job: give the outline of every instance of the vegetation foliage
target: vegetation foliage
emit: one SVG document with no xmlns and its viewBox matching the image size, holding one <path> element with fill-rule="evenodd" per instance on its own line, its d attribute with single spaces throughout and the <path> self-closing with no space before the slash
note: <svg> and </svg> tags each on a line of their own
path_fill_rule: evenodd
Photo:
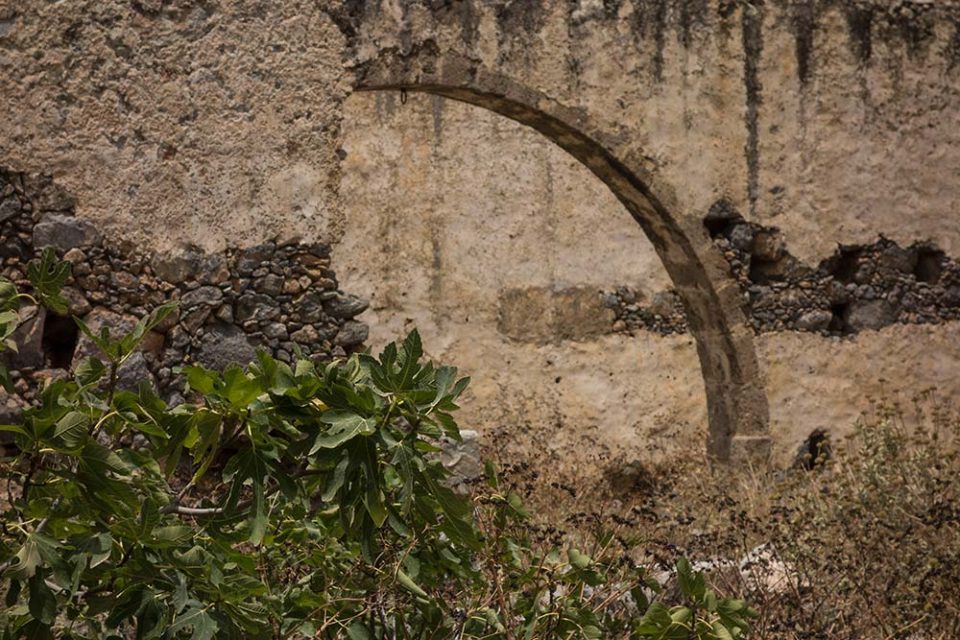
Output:
<svg viewBox="0 0 960 640">
<path fill-rule="evenodd" d="M 799 458 L 793 469 L 740 476 L 725 468 L 710 469 L 698 456 L 646 469 L 632 477 L 638 483 L 631 493 L 603 494 L 603 487 L 572 487 L 575 496 L 589 495 L 606 520 L 616 520 L 620 535 L 634 535 L 621 549 L 645 566 L 665 566 L 682 556 L 691 557 L 716 591 L 750 600 L 761 614 L 751 622 L 753 640 L 857 640 L 861 639 L 948 640 L 960 637 L 960 424 L 955 408 L 931 391 L 902 404 L 882 399 L 864 414 L 847 437 L 820 448 L 818 460 Z M 533 470 L 516 471 L 511 479 L 523 488 L 526 503 L 545 503 L 544 492 L 554 501 L 553 521 L 568 523 L 569 535 L 580 526 L 575 517 L 583 500 L 552 490 L 542 473 L 534 484 L 525 479 Z"/>
<path fill-rule="evenodd" d="M 720 598 L 684 560 L 677 564 L 678 587 L 669 600 L 656 582 L 614 544 L 612 534 L 598 529 L 587 545 L 545 545 L 530 534 L 529 517 L 519 496 L 504 485 L 492 464 L 486 467 L 486 485 L 467 498 L 453 491 L 436 456 L 441 438 L 460 438 L 453 414 L 468 382 L 454 368 L 427 363 L 416 331 L 375 358 L 363 353 L 323 367 L 301 357 L 293 367 L 260 353 L 255 363 L 218 372 L 191 365 L 181 368 L 191 402 L 169 407 L 147 383 L 132 391 L 118 388 L 118 371 L 145 335 L 171 311 L 170 305 L 158 308 L 123 337 L 79 327 L 100 352 L 84 360 L 67 379 L 48 381 L 20 423 L 0 426 L 16 443 L 1 467 L 7 494 L 0 531 L 0 582 L 6 606 L 0 614 L 0 638 L 350 638 L 640 638 L 732 640 L 745 637 L 753 611 L 740 600 Z M 58 290 L 70 273 L 48 253 L 29 270 L 35 299 L 62 312 Z M 23 296 L 7 282 L 0 283 L 0 333 L 10 350 Z"/>
<path fill-rule="evenodd" d="M 905 407 L 882 403 L 871 420 L 862 420 L 840 453 L 813 472 L 789 478 L 769 500 L 770 515 L 764 528 L 790 568 L 783 593 L 762 595 L 768 606 L 763 626 L 774 630 L 798 632 L 798 637 L 828 637 L 840 640 L 864 637 L 931 639 L 960 638 L 960 457 L 960 422 L 935 404 L 929 411 L 929 398 L 917 398 L 909 418 Z"/>
</svg>

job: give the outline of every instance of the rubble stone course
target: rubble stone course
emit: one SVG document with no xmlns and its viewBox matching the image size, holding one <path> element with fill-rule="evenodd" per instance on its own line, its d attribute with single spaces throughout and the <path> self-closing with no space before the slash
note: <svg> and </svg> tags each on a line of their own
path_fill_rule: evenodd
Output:
<svg viewBox="0 0 960 640">
<path fill-rule="evenodd" d="M 804 264 L 791 255 L 779 229 L 746 221 L 728 206 L 721 203 L 707 216 L 705 223 L 717 247 L 721 250 L 742 290 L 750 324 L 756 333 L 783 331 L 805 331 L 827 336 L 849 336 L 865 330 L 877 330 L 893 324 L 935 324 L 960 319 L 960 264 L 930 241 L 918 241 L 906 247 L 882 236 L 872 243 L 838 246 L 834 254 L 814 266 Z M 604 294 L 604 301 L 615 313 L 614 331 L 650 330 L 663 335 L 687 332 L 687 323 L 679 297 L 668 291 L 658 293 L 646 304 L 641 293 L 627 287 L 620 287 Z"/>
<path fill-rule="evenodd" d="M 95 332 L 105 325 L 118 333 L 130 330 L 138 319 L 169 300 L 180 301 L 177 310 L 143 340 L 140 351 L 121 370 L 121 386 L 132 386 L 138 379 L 154 379 L 165 393 L 176 392 L 175 367 L 191 361 L 220 369 L 234 362 L 247 363 L 261 348 L 282 360 L 291 360 L 298 352 L 320 361 L 340 357 L 362 346 L 367 337 L 366 325 L 352 319 L 367 308 L 367 301 L 339 291 L 326 243 L 267 243 L 211 255 L 189 247 L 174 255 L 152 254 L 130 244 L 113 244 L 103 239 L 93 224 L 73 216 L 73 200 L 49 179 L 0 169 L 0 275 L 27 289 L 26 264 L 49 245 L 72 264 L 72 276 L 63 292 L 71 314 L 78 316 Z M 96 352 L 94 345 L 69 322 L 52 323 L 48 312 L 29 308 L 18 339 L 23 348 L 11 360 L 20 393 L 28 393 L 27 377 L 54 375 L 49 370 L 65 368 Z M 0 405 L 0 414 L 15 410 L 22 400 L 6 398 Z M 69 349 L 66 362 L 52 354 L 52 349 Z"/>
<path fill-rule="evenodd" d="M 25 286 L 25 266 L 44 246 L 53 246 L 72 266 L 73 276 L 63 292 L 72 313 L 96 331 L 105 325 L 118 332 L 130 330 L 137 319 L 168 300 L 179 300 L 178 309 L 144 340 L 140 353 L 121 370 L 122 386 L 132 386 L 138 378 L 152 380 L 170 394 L 178 384 L 174 368 L 189 361 L 220 369 L 234 362 L 248 362 L 260 348 L 285 361 L 299 352 L 324 361 L 361 348 L 370 335 L 366 324 L 355 319 L 369 307 L 367 300 L 339 291 L 327 244 L 268 243 L 211 254 L 189 247 L 173 254 L 150 254 L 132 245 L 106 242 L 93 224 L 73 216 L 74 199 L 47 177 L 0 170 L 0 275 Z M 703 222 L 741 288 L 749 322 L 755 332 L 802 331 L 828 336 L 846 336 L 895 324 L 935 324 L 960 318 L 960 265 L 932 243 L 923 241 L 904 247 L 882 236 L 871 244 L 839 246 L 834 255 L 811 267 L 792 257 L 779 229 L 746 221 L 730 204 L 718 201 Z M 567 338 L 585 340 L 605 332 L 649 331 L 663 336 L 688 332 L 688 322 L 679 295 L 668 289 L 647 297 L 640 291 L 620 285 L 600 294 L 600 303 L 578 310 L 597 314 L 596 332 Z M 36 308 L 24 310 L 25 321 L 18 331 L 19 353 L 8 356 L 16 376 L 53 376 L 67 364 L 50 353 L 58 341 L 70 343 L 72 366 L 97 350 L 83 334 L 59 336 L 70 323 L 52 325 L 46 312 Z M 562 306 L 570 292 L 555 294 L 553 315 L 570 315 Z M 22 405 L 22 399 L 5 399 L 0 405 L 0 417 Z M 26 394 L 29 385 L 23 379 L 17 389 Z"/>
</svg>

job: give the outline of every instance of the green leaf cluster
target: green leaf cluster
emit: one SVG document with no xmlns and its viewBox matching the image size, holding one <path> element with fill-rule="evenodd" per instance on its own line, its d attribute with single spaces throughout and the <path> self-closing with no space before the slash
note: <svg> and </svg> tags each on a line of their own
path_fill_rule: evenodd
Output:
<svg viewBox="0 0 960 640">
<path fill-rule="evenodd" d="M 739 640 L 746 637 L 749 632 L 751 619 L 758 614 L 740 599 L 719 599 L 714 591 L 708 588 L 703 573 L 693 571 L 687 559 L 680 559 L 675 567 L 679 589 L 685 602 L 671 607 L 659 602 L 652 603 L 636 627 L 636 633 L 642 637 L 670 640 L 685 640 L 692 638 L 699 640 Z"/>
<path fill-rule="evenodd" d="M 0 532 L 0 579 L 6 604 L 0 616 L 0 638 L 197 638 L 546 638 L 679 637 L 661 634 L 657 584 L 640 568 L 612 555 L 609 535 L 599 535 L 593 549 L 544 547 L 530 538 L 527 513 L 518 495 L 502 487 L 495 468 L 487 467 L 487 486 L 469 498 L 453 491 L 437 456 L 440 440 L 461 438 L 453 413 L 469 382 L 452 367 L 427 362 L 416 330 L 378 355 L 361 354 L 323 366 L 303 358 L 291 366 L 260 352 L 255 362 L 218 372 L 198 366 L 181 367 L 188 402 L 171 407 L 146 383 L 134 391 L 117 388 L 117 370 L 172 308 L 167 304 L 141 320 L 127 336 L 78 326 L 100 351 L 77 366 L 71 378 L 47 383 L 19 424 L 0 427 L 14 436 L 17 453 L 0 464 L 9 499 L 4 502 Z M 749 611 L 700 588 L 702 577 L 683 572 L 697 610 L 681 622 L 699 634 L 708 619 L 713 638 L 744 638 Z M 65 271 L 46 256 L 32 272 L 43 301 L 56 307 Z M 0 290 L 13 305 L 19 294 L 4 282 Z"/>
<path fill-rule="evenodd" d="M 13 388 L 8 369 L 3 359 L 3 352 L 16 352 L 19 348 L 12 336 L 24 319 L 21 314 L 21 306 L 26 302 L 41 304 L 58 313 L 67 313 L 67 304 L 60 292 L 63 285 L 70 276 L 70 264 L 66 262 L 59 262 L 53 249 L 48 247 L 40 258 L 29 263 L 27 267 L 27 276 L 33 289 L 33 295 L 18 292 L 14 284 L 4 279 L 0 279 L 0 385 L 9 392 Z"/>
</svg>

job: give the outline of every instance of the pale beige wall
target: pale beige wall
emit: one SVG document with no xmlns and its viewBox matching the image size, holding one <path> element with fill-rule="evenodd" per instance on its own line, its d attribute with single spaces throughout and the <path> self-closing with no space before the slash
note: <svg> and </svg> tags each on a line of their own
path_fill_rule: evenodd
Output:
<svg viewBox="0 0 960 640">
<path fill-rule="evenodd" d="M 535 331 L 544 340 L 516 341 L 498 330 L 498 299 L 503 291 L 529 288 L 593 287 L 594 292 L 626 284 L 652 296 L 670 283 L 650 244 L 636 223 L 596 176 L 539 134 L 492 112 L 441 98 L 412 93 L 402 105 L 397 94 L 373 93 L 352 96 L 345 105 L 342 198 L 345 220 L 343 239 L 333 249 L 342 287 L 370 298 L 372 308 L 361 317 L 371 324 L 371 341 L 376 349 L 416 325 L 431 356 L 460 365 L 474 380 L 463 411 L 463 425 L 479 429 L 492 449 L 536 442 L 554 454 L 566 473 L 595 473 L 599 453 L 608 447 L 625 459 L 660 457 L 691 447 L 701 448 L 705 440 L 705 400 L 695 347 L 690 336 L 666 338 L 647 333 L 565 341 Z M 528 322 L 537 325 L 537 306 Z"/>
<path fill-rule="evenodd" d="M 497 116 L 414 94 L 402 108 L 396 96 L 349 96 L 353 81 L 349 66 L 390 46 L 406 50 L 429 39 L 440 49 L 453 49 L 612 125 L 631 130 L 630 139 L 672 183 L 683 211 L 700 215 L 722 196 L 756 222 L 780 226 L 793 254 L 814 263 L 840 244 L 872 240 L 880 233 L 904 243 L 930 238 L 954 256 L 960 252 L 960 58 L 956 10 L 943 3 L 859 1 L 874 10 L 870 59 L 857 58 L 862 45 L 843 12 L 851 3 L 818 3 L 806 82 L 798 77 L 798 3 L 764 2 L 759 40 L 743 37 L 745 2 L 721 16 L 720 2 L 464 2 L 446 3 L 367 2 L 352 32 L 340 2 L 142 2 L 139 11 L 119 0 L 0 2 L 0 113 L 0 164 L 25 171 L 50 173 L 77 198 L 77 212 L 113 234 L 162 251 L 190 242 L 214 250 L 277 237 L 337 241 L 335 265 L 346 287 L 371 296 L 374 306 L 366 315 L 377 344 L 416 322 L 435 355 L 459 362 L 479 377 L 466 413 L 482 427 L 523 422 L 564 426 L 566 436 L 623 442 L 637 455 L 702 445 L 704 425 L 702 383 L 690 338 L 637 335 L 540 344 L 511 342 L 499 332 L 495 310 L 502 289 L 634 285 L 649 294 L 669 284 L 644 238 L 594 177 L 537 136 Z M 757 340 L 768 383 L 777 456 L 782 461 L 808 427 L 849 422 L 860 399 L 879 388 L 913 390 L 935 383 L 958 398 L 955 327 L 894 327 L 838 343 L 806 335 L 766 335 Z M 757 118 L 751 125 L 747 76 L 751 60 L 756 62 Z M 756 162 L 757 202 L 748 201 L 751 160 Z M 911 43 L 918 24 L 930 34 Z M 750 128 L 756 132 L 756 152 L 750 151 Z M 904 7 L 921 17 L 904 19 Z"/>
<path fill-rule="evenodd" d="M 757 200 L 749 202 L 749 132 L 741 13 L 723 21 L 710 11 L 705 29 L 694 24 L 689 47 L 682 46 L 675 9 L 668 10 L 666 33 L 659 37 L 643 4 L 623 2 L 614 18 L 602 15 L 575 25 L 566 9 L 553 5 L 531 18 L 534 28 L 505 30 L 494 11 L 476 11 L 474 40 L 464 45 L 423 11 L 381 13 L 375 31 L 387 44 L 398 25 L 413 24 L 415 35 L 461 49 L 549 94 L 636 133 L 634 143 L 668 175 L 684 208 L 701 214 L 723 196 L 751 220 L 780 227 L 792 253 L 812 265 L 831 254 L 839 243 L 870 242 L 882 234 L 904 244 L 930 238 L 955 256 L 960 236 L 960 77 L 951 47 L 956 30 L 949 20 L 938 19 L 929 37 L 913 49 L 880 8 L 875 16 L 869 62 L 857 57 L 861 46 L 838 5 L 821 9 L 816 17 L 806 81 L 799 79 L 797 44 L 800 33 L 785 3 L 768 3 L 763 22 L 756 78 L 760 86 L 756 126 Z M 404 107 L 393 94 L 352 96 L 346 103 L 343 197 L 346 235 L 337 256 L 345 283 L 374 299 L 370 320 L 379 341 L 395 336 L 410 319 L 436 335 L 439 354 L 482 371 L 497 370 L 497 362 L 531 360 L 532 345 L 517 344 L 496 331 L 495 302 L 500 289 L 533 285 L 635 285 L 649 293 L 666 284 L 665 274 L 622 210 L 595 178 L 534 133 L 471 107 L 412 94 Z M 563 402 L 554 389 L 549 369 L 512 370 L 509 376 L 528 392 L 503 391 L 495 377 L 475 383 L 479 398 L 501 398 L 492 417 L 487 401 L 469 403 L 482 428 L 559 421 L 574 433 L 590 433 L 598 422 L 614 426 L 587 439 L 623 443 L 629 455 L 648 460 L 661 447 L 653 435 L 671 406 L 679 417 L 666 448 L 671 456 L 702 440 L 705 416 L 695 353 L 688 340 L 642 334 L 576 342 L 562 341 L 550 347 L 578 370 L 604 371 L 610 358 L 625 368 L 602 385 L 564 375 L 565 394 L 579 398 L 578 404 Z M 957 366 L 956 327 L 894 327 L 840 340 L 801 334 L 764 334 L 757 342 L 770 400 L 775 462 L 788 464 L 798 443 L 816 427 L 848 432 L 859 413 L 880 397 L 904 400 L 933 385 L 945 399 L 960 398 L 957 376 L 946 374 Z M 360 247 L 385 220 L 414 220 L 414 251 L 388 251 L 393 258 L 371 265 Z M 557 197 L 557 184 L 568 189 L 566 199 Z M 567 218 L 571 213 L 583 222 L 579 229 Z M 592 460 L 588 446 L 574 453 Z"/>
<path fill-rule="evenodd" d="M 846 3 L 817 3 L 806 82 L 799 79 L 797 41 L 804 35 L 797 16 L 806 3 L 781 1 L 761 3 L 763 10 L 747 9 L 750 3 L 625 1 L 605 3 L 585 0 L 575 3 L 511 3 L 509 12 L 495 3 L 469 3 L 471 31 L 463 28 L 464 11 L 433 12 L 423 9 L 371 11 L 365 18 L 369 35 L 381 48 L 430 39 L 504 72 L 566 104 L 581 107 L 613 126 L 628 126 L 638 149 L 656 161 L 674 187 L 684 210 L 704 212 L 722 195 L 759 221 L 783 226 L 792 250 L 804 259 L 825 257 L 840 242 L 866 241 L 881 232 L 899 240 L 934 235 L 946 249 L 956 247 L 960 238 L 956 185 L 960 163 L 960 58 L 957 8 L 944 3 L 862 0 Z M 752 211 L 748 198 L 748 123 L 746 73 L 748 57 L 756 61 L 759 97 L 757 125 L 758 199 Z M 857 53 L 862 45 L 844 13 L 854 6 L 873 9 L 869 60 L 862 63 Z M 743 42 L 743 12 L 757 15 L 763 26 L 759 37 Z M 688 12 L 687 47 L 681 23 L 684 5 Z M 360 48 L 360 57 L 374 55 L 376 47 Z M 719 9 L 723 3 L 735 8 L 724 18 Z M 658 6 L 666 6 L 665 20 L 658 22 Z"/>
<path fill-rule="evenodd" d="M 816 429 L 826 429 L 838 437 L 849 433 L 861 414 L 872 410 L 879 404 L 898 403 L 909 415 L 913 414 L 913 403 L 924 391 L 933 390 L 936 403 L 945 402 L 955 410 L 960 406 L 960 382 L 956 373 L 960 358 L 960 325 L 955 322 L 942 325 L 914 326 L 899 325 L 860 333 L 855 339 L 823 338 L 810 334 L 794 333 L 764 334 L 758 341 L 759 354 L 766 370 L 767 389 L 771 410 L 771 431 L 774 443 L 774 463 L 788 465 L 798 443 Z"/>
<path fill-rule="evenodd" d="M 37 1 L 0 0 L 0 67 L 5 78 L 0 101 L 0 164 L 25 172 L 49 173 L 78 199 L 78 214 L 94 220 L 110 233 L 163 250 L 188 242 L 213 251 L 231 244 L 251 245 L 274 236 L 323 238 L 339 227 L 338 103 L 351 87 L 343 71 L 344 39 L 324 11 L 313 2 L 217 3 L 87 0 L 53 3 Z"/>
<path fill-rule="evenodd" d="M 372 306 L 362 318 L 372 325 L 371 342 L 377 348 L 417 325 L 432 356 L 458 364 L 475 379 L 464 410 L 464 422 L 487 436 L 490 449 L 517 445 L 503 440 L 502 429 L 522 443 L 543 442 L 563 470 L 594 473 L 608 447 L 618 459 L 659 460 L 701 447 L 706 429 L 705 403 L 696 352 L 690 337 L 662 337 L 647 332 L 541 345 L 513 341 L 497 329 L 498 296 L 505 289 L 546 286 L 561 288 L 585 285 L 608 290 L 625 283 L 650 296 L 670 283 L 637 224 L 592 174 L 534 131 L 478 108 L 432 96 L 410 94 L 402 105 L 397 94 L 373 93 L 351 96 L 345 107 L 343 182 L 345 233 L 333 252 L 343 287 L 370 298 Z M 844 339 L 796 333 L 764 334 L 757 340 L 770 400 L 775 463 L 788 464 L 798 443 L 817 427 L 847 433 L 861 413 L 880 399 L 908 401 L 921 390 L 934 387 L 944 399 L 960 397 L 955 369 L 960 359 L 960 328 L 948 326 L 893 327 Z"/>
</svg>

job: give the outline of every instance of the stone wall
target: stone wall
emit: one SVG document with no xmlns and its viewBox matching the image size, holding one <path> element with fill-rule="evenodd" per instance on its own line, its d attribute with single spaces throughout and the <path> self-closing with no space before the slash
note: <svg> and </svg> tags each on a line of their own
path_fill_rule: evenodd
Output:
<svg viewBox="0 0 960 640">
<path fill-rule="evenodd" d="M 703 227 L 732 268 L 724 271 L 750 322 L 769 405 L 775 459 L 782 464 L 814 428 L 842 433 L 875 396 L 909 397 L 934 385 L 948 398 L 960 397 L 955 258 L 960 248 L 960 128 L 960 10 L 955 3 L 914 0 L 679 2 L 637 0 L 389 2 L 104 2 L 0 2 L 0 62 L 6 71 L 0 109 L 16 117 L 0 119 L 0 163 L 31 175 L 52 174 L 71 204 L 50 204 L 50 216 L 70 211 L 118 248 L 129 242 L 147 252 L 220 256 L 233 271 L 243 251 L 274 240 L 304 257 L 320 242 L 347 289 L 371 300 L 363 315 L 374 347 L 417 324 L 432 355 L 463 365 L 476 380 L 463 410 L 488 447 L 520 456 L 545 447 L 550 466 L 575 476 L 626 460 L 651 461 L 702 449 L 707 419 L 702 372 L 684 313 L 652 243 L 597 177 L 538 134 L 500 115 L 437 97 L 388 91 L 352 96 L 359 74 L 387 54 L 399 58 L 425 48 L 454 53 L 542 95 L 544 108 L 562 104 L 605 124 L 669 188 L 676 215 Z M 234 317 L 235 331 L 263 335 L 274 318 L 245 326 Z M 209 331 L 220 307 L 212 308 L 197 331 Z M 105 258 L 85 249 L 92 273 Z M 201 353 L 190 333 L 188 356 Z M 195 289 L 169 282 L 183 296 Z"/>
<path fill-rule="evenodd" d="M 865 330 L 878 330 L 893 324 L 938 324 L 960 319 L 960 264 L 931 241 L 917 241 L 906 247 L 882 236 L 869 244 L 843 245 L 816 266 L 806 265 L 791 255 L 779 229 L 747 222 L 725 203 L 720 203 L 704 221 L 744 294 L 744 305 L 754 332 L 807 331 L 826 336 L 849 336 Z M 645 305 L 643 292 L 623 286 L 602 294 L 603 303 L 615 313 L 614 331 L 650 330 L 664 335 L 688 330 L 680 299 L 670 290 L 656 293 Z"/>
<path fill-rule="evenodd" d="M 81 319 L 95 333 L 106 326 L 117 336 L 132 329 L 137 320 L 167 301 L 178 301 L 177 309 L 146 337 L 141 348 L 119 371 L 121 387 L 136 385 L 141 379 L 153 381 L 166 396 L 174 397 L 182 388 L 182 379 L 175 374 L 176 367 L 193 362 L 220 370 L 232 363 L 245 364 L 254 359 L 259 348 L 288 363 L 298 354 L 325 361 L 361 347 L 368 335 L 367 325 L 353 319 L 368 307 L 365 300 L 341 292 L 331 267 L 328 244 L 280 244 L 269 242 L 239 250 L 211 254 L 192 247 L 175 253 L 155 253 L 129 242 L 113 242 L 88 221 L 74 216 L 74 200 L 48 176 L 34 176 L 0 168 L 0 274 L 29 292 L 25 266 L 49 246 L 72 265 L 72 275 L 63 291 L 70 313 Z M 30 391 L 29 379 L 60 376 L 88 355 L 97 355 L 97 349 L 70 319 L 30 307 L 23 312 L 28 319 L 20 329 L 21 349 L 8 357 L 21 395 Z M 25 398 L 6 398 L 12 411 Z"/>
</svg>

